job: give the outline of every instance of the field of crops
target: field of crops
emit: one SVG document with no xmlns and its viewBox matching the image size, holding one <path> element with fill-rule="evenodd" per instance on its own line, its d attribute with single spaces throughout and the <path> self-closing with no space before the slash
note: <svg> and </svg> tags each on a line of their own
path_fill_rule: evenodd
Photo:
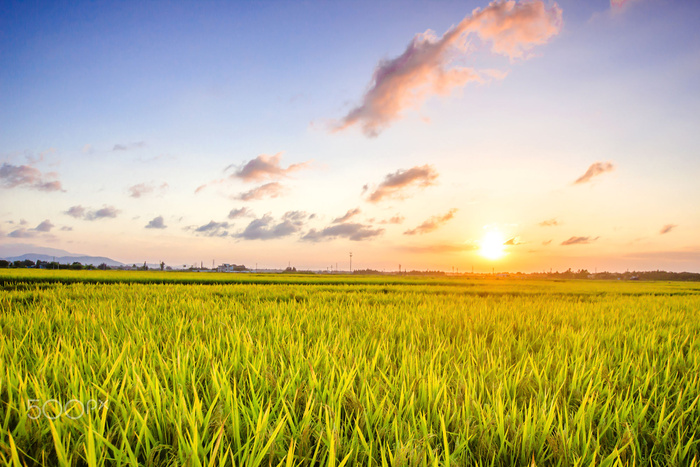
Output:
<svg viewBox="0 0 700 467">
<path fill-rule="evenodd" d="M 471 280 L 459 278 L 414 278 L 83 271 L 0 270 L 0 462 L 6 465 L 487 465 L 500 466 L 523 465 L 698 465 L 700 458 L 700 284 L 579 281 Z"/>
</svg>

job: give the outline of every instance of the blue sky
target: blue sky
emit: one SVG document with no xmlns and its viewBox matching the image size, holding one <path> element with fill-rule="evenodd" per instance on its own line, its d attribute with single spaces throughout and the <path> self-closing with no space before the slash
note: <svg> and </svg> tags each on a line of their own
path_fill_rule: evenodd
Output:
<svg viewBox="0 0 700 467">
<path fill-rule="evenodd" d="M 232 2 L 4 2 L 0 23 L 0 185 L 0 243 L 41 245 L 128 261 L 161 261 L 175 265 L 203 260 L 278 267 L 290 261 L 300 267 L 321 268 L 346 260 L 348 250 L 354 250 L 356 266 L 395 270 L 399 262 L 418 269 L 542 270 L 551 268 L 700 270 L 700 244 L 698 122 L 700 67 L 700 9 L 694 2 L 631 1 L 618 8 L 606 2 L 543 2 L 537 24 L 521 14 L 510 30 L 492 31 L 488 25 L 465 26 L 465 45 L 453 43 L 445 56 L 426 53 L 449 29 L 485 13 L 512 14 L 540 2 L 517 2 L 510 11 L 502 3 L 470 2 L 264 2 L 244 5 Z M 479 78 L 463 76 L 439 92 L 434 88 L 440 68 L 478 73 Z M 490 234 L 506 243 L 497 256 L 485 254 L 481 246 Z M 406 54 L 413 37 L 430 29 L 435 33 L 414 55 Z M 372 95 L 373 74 L 385 64 L 388 78 Z M 267 161 L 271 166 L 246 180 L 239 171 Z M 273 182 L 265 197 L 243 200 L 241 195 Z M 363 119 L 333 132 L 358 107 Z M 375 137 L 362 132 L 362 124 L 382 126 Z M 367 201 L 373 192 L 391 189 L 377 202 Z M 346 221 L 333 222 L 355 208 L 360 211 Z M 144 228 L 160 216 L 162 228 Z M 71 207 L 82 207 L 82 215 L 67 215 Z M 230 217 L 231 211 L 243 208 L 246 215 Z M 283 171 L 293 164 L 303 164 L 299 170 Z M 595 175 L 574 184 L 591 169 Z M 406 234 L 425 224 L 421 234 Z M 401 99 L 390 107 L 387 98 Z"/>
</svg>

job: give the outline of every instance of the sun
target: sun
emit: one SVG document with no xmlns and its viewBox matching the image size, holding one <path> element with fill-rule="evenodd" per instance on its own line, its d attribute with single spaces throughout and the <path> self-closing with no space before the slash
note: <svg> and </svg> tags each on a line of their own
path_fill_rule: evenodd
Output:
<svg viewBox="0 0 700 467">
<path fill-rule="evenodd" d="M 504 245 L 505 241 L 501 233 L 495 230 L 487 231 L 481 242 L 480 254 L 484 257 L 493 260 L 501 258 L 504 254 Z"/>
</svg>

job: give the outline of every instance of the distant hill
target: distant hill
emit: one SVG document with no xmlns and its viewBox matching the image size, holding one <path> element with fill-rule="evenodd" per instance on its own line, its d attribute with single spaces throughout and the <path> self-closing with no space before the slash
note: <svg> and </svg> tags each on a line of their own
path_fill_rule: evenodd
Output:
<svg viewBox="0 0 700 467">
<path fill-rule="evenodd" d="M 119 267 L 125 264 L 106 257 L 86 256 L 56 256 L 43 254 L 29 253 L 19 256 L 5 257 L 4 259 L 11 262 L 18 261 L 30 260 L 35 262 L 39 260 L 49 262 L 55 261 L 61 264 L 71 264 L 74 262 L 78 262 L 84 265 L 90 265 L 98 266 L 104 262 L 107 266 Z"/>
</svg>

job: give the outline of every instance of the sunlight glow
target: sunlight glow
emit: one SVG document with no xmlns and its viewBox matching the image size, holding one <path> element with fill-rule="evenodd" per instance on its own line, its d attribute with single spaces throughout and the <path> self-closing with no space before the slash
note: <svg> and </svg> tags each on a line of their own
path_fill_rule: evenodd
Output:
<svg viewBox="0 0 700 467">
<path fill-rule="evenodd" d="M 480 254 L 484 257 L 493 260 L 501 258 L 504 254 L 504 238 L 500 232 L 495 230 L 486 232 L 481 242 Z"/>
</svg>

